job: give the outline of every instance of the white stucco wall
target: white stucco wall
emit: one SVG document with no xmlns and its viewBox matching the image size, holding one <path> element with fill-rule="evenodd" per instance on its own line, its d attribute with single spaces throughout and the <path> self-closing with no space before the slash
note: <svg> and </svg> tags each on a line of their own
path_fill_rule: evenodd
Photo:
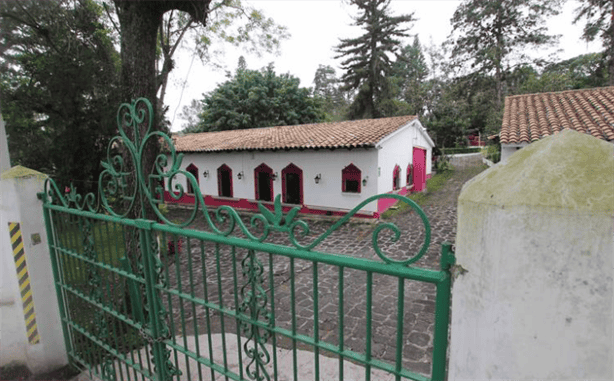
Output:
<svg viewBox="0 0 614 381">
<path fill-rule="evenodd" d="M 508 158 L 516 152 L 522 148 L 527 146 L 529 144 L 527 143 L 522 143 L 520 144 L 502 144 L 501 147 L 501 156 L 500 161 L 503 162 L 507 161 Z"/>
<path fill-rule="evenodd" d="M 377 158 L 378 152 L 374 149 L 338 149 L 334 150 L 323 149 L 315 150 L 268 151 L 207 153 L 185 153 L 181 169 L 187 168 L 191 163 L 198 167 L 200 188 L 202 193 L 218 196 L 217 168 L 224 164 L 228 165 L 232 170 L 233 180 L 233 198 L 255 199 L 255 192 L 254 169 L 262 163 L 268 164 L 278 176 L 273 186 L 274 195 L 280 194 L 282 190 L 281 172 L 290 162 L 303 169 L 303 188 L 304 204 L 308 206 L 318 206 L 333 209 L 351 209 L 368 197 L 376 194 L 377 190 Z M 360 168 L 363 180 L 367 175 L 369 179 L 365 187 L 361 185 L 361 194 L 342 192 L 341 170 L 351 163 Z M 363 209 L 372 212 L 377 211 L 377 205 L 373 203 Z M 317 185 L 314 180 L 316 174 L 321 174 L 321 181 Z M 240 181 L 236 175 L 243 170 L 244 176 Z M 204 179 L 203 174 L 205 170 L 209 170 L 209 176 Z"/>
<path fill-rule="evenodd" d="M 2 274 L 0 297 L 0 366 L 16 362 L 25 365 L 35 374 L 49 371 L 67 364 L 67 359 L 63 337 L 47 241 L 47 236 L 42 211 L 42 202 L 37 199 L 37 193 L 43 190 L 44 175 L 19 167 L 15 167 L 11 170 L 5 171 L 0 182 L 0 235 Z M 8 222 L 16 222 L 20 224 L 38 331 L 40 338 L 39 343 L 33 345 L 28 342 L 19 286 L 8 227 Z M 16 169 L 31 174 L 18 177 L 12 175 Z M 37 235 L 40 239 L 33 240 L 33 235 Z"/>
<path fill-rule="evenodd" d="M 464 270 L 455 280 L 453 285 L 449 375 L 449 380 L 502 379 L 549 379 L 564 380 L 587 379 L 614 379 L 614 293 L 613 289 L 614 265 L 614 146 L 593 137 L 573 131 L 564 131 L 523 148 L 506 162 L 492 167 L 465 184 L 459 198 L 456 246 L 457 265 Z"/>
<path fill-rule="evenodd" d="M 378 166 L 379 170 L 378 185 L 378 193 L 386 193 L 392 191 L 393 177 L 393 172 L 395 165 L 399 165 L 401 169 L 400 187 L 406 186 L 407 165 L 413 162 L 413 148 L 417 147 L 426 149 L 426 165 L 427 175 L 431 173 L 432 161 L 432 151 L 433 145 L 431 140 L 426 138 L 425 130 L 418 120 L 414 120 L 406 126 L 387 136 L 378 143 Z"/>
</svg>

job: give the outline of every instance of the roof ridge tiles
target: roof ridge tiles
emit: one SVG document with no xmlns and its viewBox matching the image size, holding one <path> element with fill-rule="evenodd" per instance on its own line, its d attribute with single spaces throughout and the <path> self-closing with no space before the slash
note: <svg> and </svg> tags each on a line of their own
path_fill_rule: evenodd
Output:
<svg viewBox="0 0 614 381">
<path fill-rule="evenodd" d="M 564 129 L 574 129 L 605 140 L 614 141 L 614 86 L 593 88 L 543 93 L 521 94 L 506 97 L 500 135 L 501 143 L 507 144 L 528 143 L 559 132 Z"/>
</svg>

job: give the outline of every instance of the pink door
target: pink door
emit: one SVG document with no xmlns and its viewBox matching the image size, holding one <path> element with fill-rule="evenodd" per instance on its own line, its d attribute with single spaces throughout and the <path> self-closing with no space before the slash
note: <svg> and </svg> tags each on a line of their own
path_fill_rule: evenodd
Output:
<svg viewBox="0 0 614 381">
<path fill-rule="evenodd" d="M 414 187 L 414 191 L 423 191 L 426 187 L 426 150 L 424 149 L 413 147 L 413 163 L 414 171 L 413 175 Z"/>
</svg>

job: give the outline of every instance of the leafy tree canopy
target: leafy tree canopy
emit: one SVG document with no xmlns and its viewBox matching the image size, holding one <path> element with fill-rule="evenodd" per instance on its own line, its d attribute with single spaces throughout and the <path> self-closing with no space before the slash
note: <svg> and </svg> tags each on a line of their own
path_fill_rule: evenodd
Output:
<svg viewBox="0 0 614 381">
<path fill-rule="evenodd" d="M 115 132 L 115 111 L 119 102 L 118 89 L 119 57 L 101 20 L 102 8 L 92 0 L 47 0 L 43 1 L 17 1 L 0 3 L 0 30 L 5 31 L 0 38 L 0 95 L 3 116 L 7 122 L 7 132 L 12 164 L 20 164 L 53 176 L 62 184 L 73 182 L 82 190 L 89 190 L 97 180 L 101 159 L 105 153 L 108 140 Z"/>
<path fill-rule="evenodd" d="M 349 103 L 349 93 L 341 89 L 342 85 L 339 79 L 337 78 L 335 69 L 328 65 L 319 65 L 314 77 L 314 96 L 322 98 L 323 108 L 327 115 L 327 120 L 332 120 L 337 121 L 342 120 L 347 111 L 347 107 Z"/>
<path fill-rule="evenodd" d="M 581 20 L 585 20 L 585 24 L 583 30 L 583 38 L 587 41 L 593 41 L 597 38 L 601 39 L 604 49 L 604 55 L 607 60 L 607 65 L 609 76 L 609 84 L 614 86 L 614 3 L 610 0 L 588 0 L 581 2 L 580 6 L 576 11 L 575 24 Z"/>
<path fill-rule="evenodd" d="M 205 96 L 202 101 L 203 107 L 197 131 L 213 131 L 254 128 L 284 125 L 292 125 L 319 122 L 325 118 L 320 99 L 311 96 L 311 90 L 307 88 L 301 88 L 299 79 L 289 74 L 276 75 L 273 64 L 269 64 L 266 68 L 260 70 L 238 69 L 233 77 Z"/>
<path fill-rule="evenodd" d="M 392 99 L 394 95 L 388 78 L 392 76 L 392 65 L 391 56 L 395 55 L 399 49 L 400 39 L 408 36 L 408 28 L 403 27 L 404 24 L 414 21 L 413 15 L 391 16 L 389 9 L 390 0 L 350 0 L 351 4 L 356 5 L 359 9 L 359 15 L 355 20 L 354 25 L 362 27 L 365 31 L 362 36 L 350 39 L 341 39 L 339 44 L 336 48 L 337 58 L 343 58 L 342 67 L 345 71 L 341 79 L 344 85 L 342 89 L 346 91 L 359 91 L 348 111 L 349 119 L 373 118 L 386 116 L 383 105 L 386 100 Z"/>
</svg>

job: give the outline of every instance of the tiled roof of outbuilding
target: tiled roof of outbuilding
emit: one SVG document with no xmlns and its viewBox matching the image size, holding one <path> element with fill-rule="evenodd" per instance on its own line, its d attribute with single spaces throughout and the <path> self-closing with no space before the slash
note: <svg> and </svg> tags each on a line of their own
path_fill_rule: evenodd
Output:
<svg viewBox="0 0 614 381">
<path fill-rule="evenodd" d="M 530 143 L 568 128 L 608 141 L 614 141 L 614 87 L 597 88 L 533 94 L 518 95 L 506 97 L 500 139 L 502 144 Z"/>
<path fill-rule="evenodd" d="M 206 152 L 248 150 L 303 149 L 372 147 L 384 137 L 404 126 L 416 118 L 416 116 L 401 116 L 396 117 L 325 123 L 235 130 L 189 134 L 182 136 L 174 136 L 174 143 L 178 152 Z"/>
</svg>

